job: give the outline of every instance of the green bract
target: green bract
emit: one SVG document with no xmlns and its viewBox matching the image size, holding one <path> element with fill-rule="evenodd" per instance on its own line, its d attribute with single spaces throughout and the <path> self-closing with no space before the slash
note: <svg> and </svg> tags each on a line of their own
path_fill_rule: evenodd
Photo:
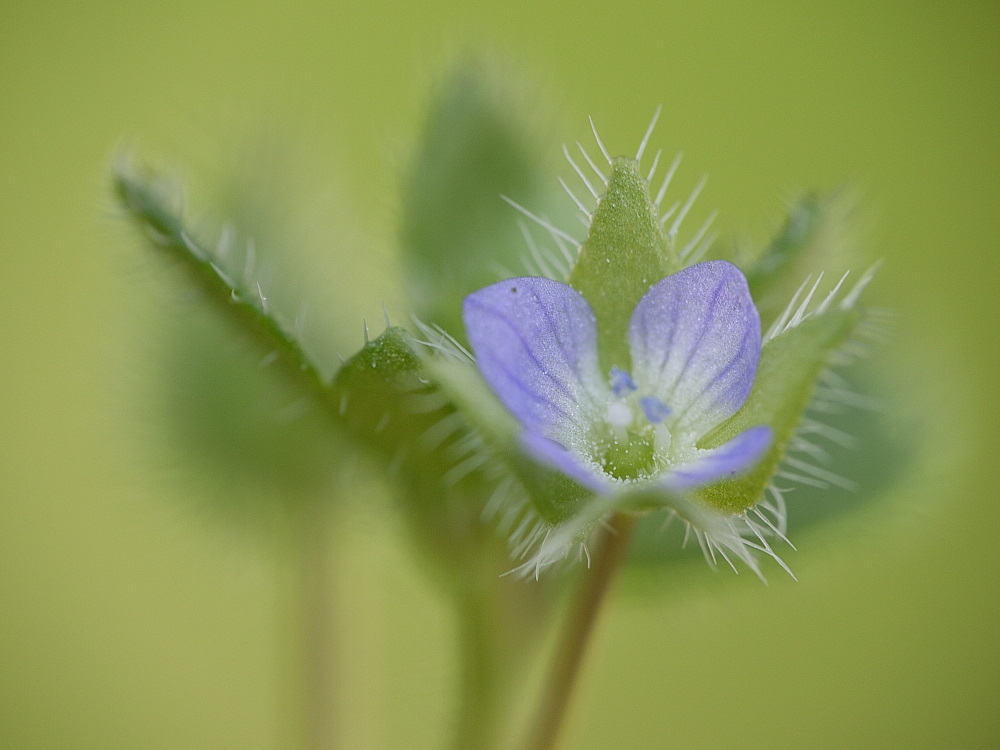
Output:
<svg viewBox="0 0 1000 750">
<path fill-rule="evenodd" d="M 614 161 L 604 194 L 593 214 L 588 234 L 580 248 L 578 261 L 569 277 L 569 284 L 582 293 L 593 309 L 598 321 L 599 348 L 603 370 L 608 371 L 614 364 L 629 370 L 630 364 L 626 333 L 630 317 L 638 301 L 652 285 L 680 268 L 673 246 L 661 226 L 656 206 L 651 199 L 646 179 L 642 176 L 638 161 L 619 157 Z"/>
</svg>

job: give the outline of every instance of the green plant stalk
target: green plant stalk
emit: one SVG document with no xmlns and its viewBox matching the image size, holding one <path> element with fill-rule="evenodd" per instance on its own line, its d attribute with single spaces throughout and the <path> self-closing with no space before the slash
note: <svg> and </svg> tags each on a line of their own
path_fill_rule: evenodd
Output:
<svg viewBox="0 0 1000 750">
<path fill-rule="evenodd" d="M 617 513 L 610 520 L 609 527 L 601 538 L 599 549 L 594 551 L 595 563 L 582 582 L 579 596 L 567 617 L 565 629 L 557 645 L 553 661 L 543 689 L 542 702 L 524 750 L 552 750 L 556 745 L 591 636 L 603 603 L 614 579 L 626 559 L 636 519 L 633 514 Z"/>
<path fill-rule="evenodd" d="M 497 620 L 499 613 L 494 590 L 482 590 L 468 593 L 458 601 L 461 648 L 461 693 L 454 745 L 457 750 L 489 750 L 497 746 L 499 729 L 506 698 L 502 636 L 498 633 Z"/>
<path fill-rule="evenodd" d="M 301 715 L 304 750 L 332 750 L 336 745 L 336 720 L 333 700 L 336 681 L 334 645 L 334 618 L 331 603 L 332 585 L 327 534 L 326 513 L 318 503 L 313 512 L 303 518 L 301 545 L 301 614 L 302 640 L 300 668 L 302 677 L 303 702 Z"/>
</svg>

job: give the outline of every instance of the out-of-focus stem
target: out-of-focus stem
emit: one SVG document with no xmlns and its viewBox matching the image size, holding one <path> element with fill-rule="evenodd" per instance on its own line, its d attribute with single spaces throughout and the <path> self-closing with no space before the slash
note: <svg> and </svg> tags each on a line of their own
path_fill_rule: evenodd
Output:
<svg viewBox="0 0 1000 750">
<path fill-rule="evenodd" d="M 303 531 L 301 557 L 302 565 L 301 634 L 302 714 L 304 746 L 306 750 L 332 750 L 335 746 L 335 724 L 333 695 L 335 687 L 335 670 L 333 642 L 333 609 L 331 603 L 331 575 L 325 514 L 319 510 L 308 515 Z"/>
<path fill-rule="evenodd" d="M 558 643 L 542 696 L 542 702 L 524 750 L 552 750 L 555 746 L 567 711 L 573 688 L 580 671 L 588 643 L 609 588 L 626 557 L 635 521 L 633 516 L 619 513 L 612 517 L 609 528 L 605 531 L 598 548 L 593 553 L 595 564 L 582 581 L 579 597 L 570 610 L 562 636 Z"/>
<path fill-rule="evenodd" d="M 459 604 L 462 669 L 459 711 L 455 735 L 455 747 L 459 750 L 491 750 L 496 746 L 499 721 L 505 707 L 506 670 L 500 626 L 493 590 L 484 590 L 477 592 L 467 592 Z"/>
</svg>

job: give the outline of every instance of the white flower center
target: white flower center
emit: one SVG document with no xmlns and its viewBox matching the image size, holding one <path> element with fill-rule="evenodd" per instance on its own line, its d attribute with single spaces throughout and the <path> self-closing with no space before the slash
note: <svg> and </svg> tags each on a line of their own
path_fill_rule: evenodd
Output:
<svg viewBox="0 0 1000 750">
<path fill-rule="evenodd" d="M 626 429 L 632 425 L 635 417 L 632 407 L 623 399 L 615 397 L 610 400 L 607 407 L 606 420 L 608 424 L 620 430 Z"/>
</svg>

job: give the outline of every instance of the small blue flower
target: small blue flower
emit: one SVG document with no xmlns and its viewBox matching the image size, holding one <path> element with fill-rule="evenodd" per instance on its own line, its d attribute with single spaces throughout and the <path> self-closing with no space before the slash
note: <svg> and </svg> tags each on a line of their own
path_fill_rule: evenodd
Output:
<svg viewBox="0 0 1000 750">
<path fill-rule="evenodd" d="M 492 285 L 467 296 L 463 308 L 464 324 L 482 376 L 504 405 L 522 423 L 521 446 L 537 461 L 563 473 L 594 492 L 605 494 L 635 482 L 681 492 L 721 481 L 753 469 L 772 443 L 772 430 L 766 426 L 751 427 L 719 447 L 704 450 L 698 444 L 714 428 L 737 412 L 749 397 L 761 353 L 761 323 L 742 273 L 729 262 L 715 261 L 696 264 L 655 284 L 640 300 L 632 313 L 627 333 L 631 362 L 616 363 L 605 376 L 600 370 L 596 319 L 591 307 L 579 292 L 559 282 L 537 277 L 516 278 Z"/>
</svg>

